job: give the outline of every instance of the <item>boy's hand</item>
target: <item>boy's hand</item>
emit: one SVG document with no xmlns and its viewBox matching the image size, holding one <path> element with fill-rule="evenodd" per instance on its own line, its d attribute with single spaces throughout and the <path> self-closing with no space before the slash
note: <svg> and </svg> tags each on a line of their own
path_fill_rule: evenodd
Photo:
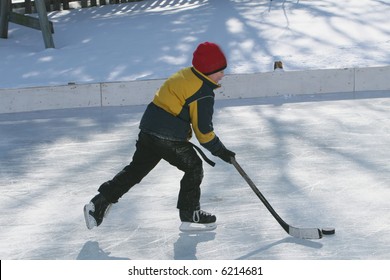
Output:
<svg viewBox="0 0 390 280">
<path fill-rule="evenodd" d="M 216 156 L 217 156 L 226 162 L 231 164 L 232 162 L 232 158 L 234 158 L 236 154 L 233 152 L 229 150 L 224 147 L 222 147 L 222 148 L 213 154 Z"/>
</svg>

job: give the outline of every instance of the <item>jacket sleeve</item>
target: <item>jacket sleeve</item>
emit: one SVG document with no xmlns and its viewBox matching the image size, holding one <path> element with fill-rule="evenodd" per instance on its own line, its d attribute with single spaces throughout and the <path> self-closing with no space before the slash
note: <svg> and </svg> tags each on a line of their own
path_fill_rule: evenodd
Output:
<svg viewBox="0 0 390 280">
<path fill-rule="evenodd" d="M 213 123 L 212 121 L 214 109 L 214 96 L 207 96 L 197 100 L 197 101 L 190 104 L 190 111 L 192 127 L 197 138 L 199 142 L 203 147 L 207 149 L 213 154 L 220 149 L 223 145 L 219 139 L 214 132 Z"/>
</svg>

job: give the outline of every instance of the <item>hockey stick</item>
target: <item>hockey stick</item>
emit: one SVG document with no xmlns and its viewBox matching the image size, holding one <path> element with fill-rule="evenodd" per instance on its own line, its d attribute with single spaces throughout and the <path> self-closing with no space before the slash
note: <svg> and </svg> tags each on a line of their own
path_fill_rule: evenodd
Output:
<svg viewBox="0 0 390 280">
<path fill-rule="evenodd" d="M 232 156 L 231 161 L 234 166 L 240 174 L 246 181 L 258 197 L 277 221 L 288 234 L 292 236 L 297 238 L 308 239 L 318 239 L 322 238 L 322 233 L 320 229 L 316 228 L 298 228 L 291 226 L 284 221 L 277 213 L 269 203 L 253 182 L 237 162 L 235 158 Z"/>
</svg>

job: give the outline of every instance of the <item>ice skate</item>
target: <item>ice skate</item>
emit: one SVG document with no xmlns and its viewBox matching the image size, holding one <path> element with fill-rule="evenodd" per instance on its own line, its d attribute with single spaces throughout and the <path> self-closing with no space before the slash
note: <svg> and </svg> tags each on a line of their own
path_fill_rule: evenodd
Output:
<svg viewBox="0 0 390 280">
<path fill-rule="evenodd" d="M 180 218 L 182 223 L 179 228 L 182 232 L 210 231 L 213 230 L 217 227 L 216 223 L 216 216 L 206 212 L 202 210 L 189 211 L 185 210 L 180 210 Z"/>
<path fill-rule="evenodd" d="M 112 204 L 108 202 L 103 195 L 99 194 L 98 194 L 87 204 L 84 207 L 84 214 L 86 225 L 88 229 L 91 229 L 98 226 L 102 223 L 103 219 L 107 214 Z"/>
</svg>

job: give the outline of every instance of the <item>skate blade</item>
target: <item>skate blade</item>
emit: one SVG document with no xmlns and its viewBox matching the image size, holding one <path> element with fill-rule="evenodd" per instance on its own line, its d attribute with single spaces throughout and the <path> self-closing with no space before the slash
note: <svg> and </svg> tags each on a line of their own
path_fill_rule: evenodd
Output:
<svg viewBox="0 0 390 280">
<path fill-rule="evenodd" d="M 210 231 L 215 230 L 217 226 L 216 223 L 201 224 L 197 223 L 183 222 L 182 223 L 179 228 L 181 232 L 195 232 Z"/>
<path fill-rule="evenodd" d="M 90 230 L 94 227 L 98 226 L 96 221 L 89 213 L 89 211 L 94 211 L 94 207 L 93 203 L 89 203 L 84 206 L 84 216 L 87 228 Z"/>
<path fill-rule="evenodd" d="M 109 204 L 109 205 L 106 210 L 104 214 L 104 218 L 107 217 L 107 216 L 110 212 L 112 205 L 113 204 Z"/>
</svg>

